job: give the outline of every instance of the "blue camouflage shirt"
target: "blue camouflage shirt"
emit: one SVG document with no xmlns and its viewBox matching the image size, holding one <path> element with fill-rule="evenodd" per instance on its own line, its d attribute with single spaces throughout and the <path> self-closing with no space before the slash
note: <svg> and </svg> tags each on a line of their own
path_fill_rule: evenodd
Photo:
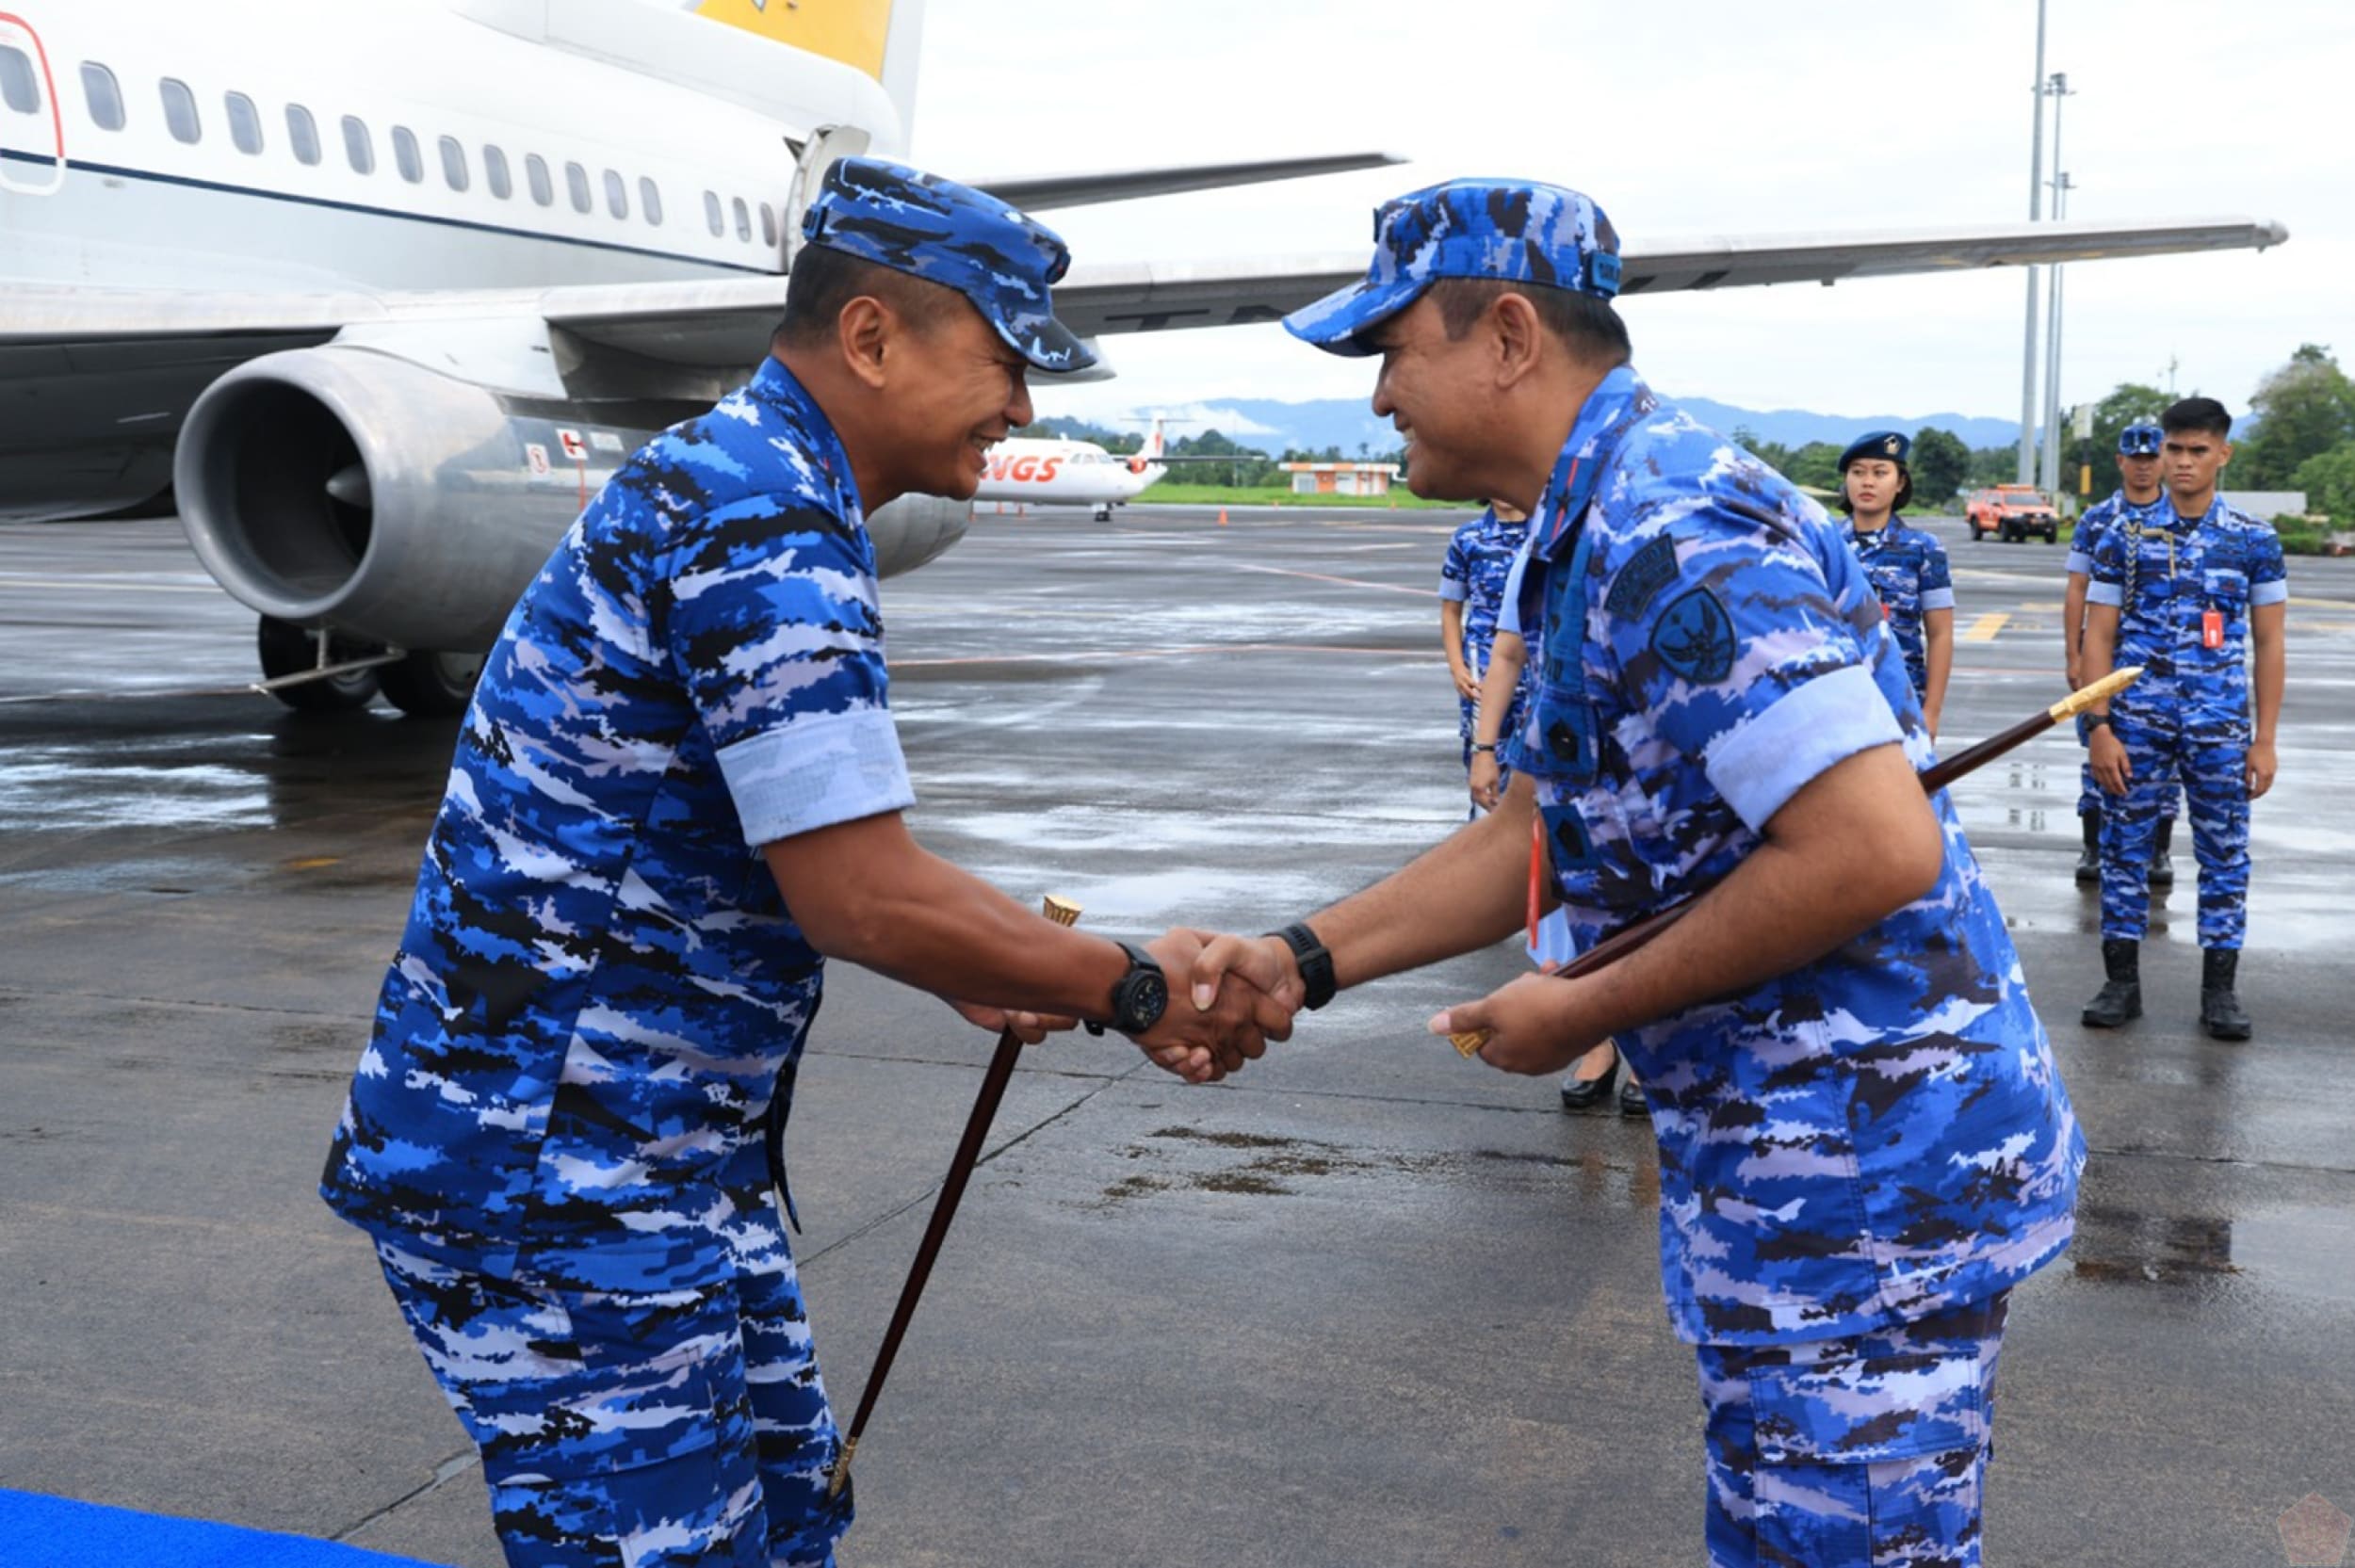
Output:
<svg viewBox="0 0 2355 1568">
<path fill-rule="evenodd" d="M 2245 741 L 2250 736 L 2251 715 L 2247 668 L 2251 609 L 2287 601 L 2284 556 L 2273 526 L 2226 505 L 2219 495 L 2200 519 L 2184 520 L 2166 498 L 2139 516 L 2104 528 L 2095 549 L 2087 602 L 2120 609 L 2112 668 L 2141 664 L 2144 676 L 2112 701 L 2112 709 L 2139 717 L 2168 717 L 2197 737 Z M 2202 625 L 2210 609 L 2219 616 L 2220 646 L 2205 647 Z"/>
<path fill-rule="evenodd" d="M 481 1271 L 582 1290 L 657 1290 L 708 1285 L 785 1247 L 768 1180 L 761 1123 L 819 1009 L 821 964 L 786 908 L 756 845 L 912 803 L 890 715 L 873 558 L 849 462 L 825 417 L 782 364 L 767 360 L 751 383 L 638 452 L 591 503 L 513 610 L 479 677 L 404 930 L 327 1165 L 322 1195 L 352 1222 Z"/>
<path fill-rule="evenodd" d="M 1663 1280 L 1675 1330 L 1693 1342 L 1760 1345 L 1844 1335 L 1978 1300 L 2018 1283 L 2068 1243 L 2085 1145 L 2006 928 L 1946 796 L 1940 795 L 1946 863 L 1932 892 L 1811 965 L 1623 1035 L 1620 1043 L 1648 1092 L 1661 1154 Z M 1933 759 L 1917 702 L 1870 582 L 1831 519 L 1772 471 L 1655 395 L 1624 366 L 1608 376 L 1584 407 L 1535 515 L 1523 623 L 1541 625 L 1540 678 L 1517 764 L 1534 774 L 1552 870 L 1580 950 L 1642 915 L 1722 880 L 1759 844 L 1763 826 L 1805 784 L 1849 754 L 1900 743 L 1918 770 Z"/>
<path fill-rule="evenodd" d="M 2156 499 L 2148 505 L 2136 506 L 2128 499 L 2121 489 L 2087 509 L 2080 516 L 2071 534 L 2071 548 L 2065 566 L 2066 572 L 2089 576 L 2103 533 L 2122 516 L 2138 524 L 2145 521 L 2161 503 Z"/>
<path fill-rule="evenodd" d="M 1893 517 L 1878 530 L 1859 531 L 1851 518 L 1843 530 L 1884 607 L 1887 622 L 1897 641 L 1915 694 L 1925 695 L 1927 686 L 1925 616 L 1932 610 L 1954 610 L 1955 600 L 1947 557 L 1941 542 L 1928 531 L 1908 526 Z"/>
<path fill-rule="evenodd" d="M 1509 575 L 1528 536 L 1528 521 L 1507 522 L 1499 518 L 1492 506 L 1455 530 L 1443 561 L 1439 592 L 1440 599 L 1464 604 L 1461 652 L 1476 676 L 1485 676 L 1491 657 Z M 1528 678 L 1526 669 L 1500 735 L 1509 735 L 1525 704 Z M 1463 738 L 1471 740 L 1475 703 L 1462 700 Z"/>
</svg>

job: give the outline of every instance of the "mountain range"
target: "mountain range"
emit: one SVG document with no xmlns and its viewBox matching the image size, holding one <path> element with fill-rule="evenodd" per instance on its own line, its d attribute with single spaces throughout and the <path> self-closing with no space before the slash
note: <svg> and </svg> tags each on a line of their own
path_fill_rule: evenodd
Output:
<svg viewBox="0 0 2355 1568">
<path fill-rule="evenodd" d="M 1275 454 L 1289 448 L 1314 451 L 1335 446 L 1346 454 L 1382 454 L 1396 450 L 1399 442 L 1389 421 L 1372 414 L 1364 399 L 1329 399 L 1291 402 L 1268 399 L 1208 397 L 1169 412 L 1172 437 L 1215 429 L 1236 443 Z M 1926 426 L 1947 429 L 1973 448 L 2016 445 L 2018 421 L 1943 412 L 1916 417 L 1887 415 L 1855 416 L 1799 410 L 1753 411 L 1703 398 L 1681 398 L 1682 405 L 1703 421 L 1729 434 L 1741 428 L 1758 440 L 1795 448 L 1817 441 L 1843 446 L 1867 431 L 1896 428 L 1911 436 Z M 1090 421 L 1058 418 L 1042 421 L 1066 434 L 1086 434 L 1081 427 L 1098 430 Z M 1120 428 L 1134 428 L 1133 418 Z"/>
</svg>

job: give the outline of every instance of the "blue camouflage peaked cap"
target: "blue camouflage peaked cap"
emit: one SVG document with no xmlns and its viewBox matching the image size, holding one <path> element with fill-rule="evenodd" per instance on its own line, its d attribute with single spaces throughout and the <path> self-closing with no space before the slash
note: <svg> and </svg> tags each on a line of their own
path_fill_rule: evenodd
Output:
<svg viewBox="0 0 2355 1568">
<path fill-rule="evenodd" d="M 1374 213 L 1375 251 L 1367 277 L 1288 315 L 1283 324 L 1294 336 L 1333 353 L 1358 357 L 1373 351 L 1356 341 L 1360 334 L 1410 306 L 1435 281 L 1446 278 L 1527 283 L 1568 289 L 1608 299 L 1617 292 L 1620 271 L 1616 233 L 1592 199 L 1566 187 L 1526 181 L 1464 179 L 1429 186 L 1388 202 Z"/>
<path fill-rule="evenodd" d="M 2148 420 L 2138 420 L 2125 427 L 2120 433 L 2117 447 L 2119 455 L 2152 456 L 2161 452 L 2164 442 L 2164 432 L 2158 425 Z"/>
<path fill-rule="evenodd" d="M 1910 439 L 1899 431 L 1882 430 L 1865 433 L 1858 438 L 1840 456 L 1837 471 L 1843 474 L 1852 463 L 1865 458 L 1883 459 L 1904 466 L 1909 461 Z"/>
<path fill-rule="evenodd" d="M 1002 201 L 958 183 L 879 159 L 850 157 L 832 163 L 802 219 L 805 243 L 835 250 L 952 289 L 966 298 L 1007 344 L 1041 371 L 1060 374 L 1092 367 L 1096 356 L 1053 315 L 1049 289 L 1067 270 L 1070 252 L 1060 236 Z"/>
</svg>

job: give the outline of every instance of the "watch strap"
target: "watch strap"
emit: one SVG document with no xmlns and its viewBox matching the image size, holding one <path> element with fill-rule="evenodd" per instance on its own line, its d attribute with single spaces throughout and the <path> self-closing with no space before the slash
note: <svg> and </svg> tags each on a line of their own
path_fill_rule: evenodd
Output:
<svg viewBox="0 0 2355 1568">
<path fill-rule="evenodd" d="M 1319 1010 L 1332 999 L 1337 990 L 1337 978 L 1331 955 L 1306 923 L 1297 922 L 1268 934 L 1284 942 L 1292 952 L 1305 987 L 1304 1008 L 1308 1010 Z"/>
</svg>

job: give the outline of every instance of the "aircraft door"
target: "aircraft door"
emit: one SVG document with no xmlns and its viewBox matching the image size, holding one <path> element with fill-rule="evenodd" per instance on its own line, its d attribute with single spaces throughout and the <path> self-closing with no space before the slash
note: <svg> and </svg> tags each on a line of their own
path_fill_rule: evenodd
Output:
<svg viewBox="0 0 2355 1568">
<path fill-rule="evenodd" d="M 802 218 L 808 203 L 820 191 L 826 168 L 842 157 L 862 155 L 869 146 L 869 132 L 858 127 L 828 125 L 816 130 L 799 153 L 785 203 L 783 231 L 780 236 L 780 260 L 787 268 L 803 243 Z"/>
<path fill-rule="evenodd" d="M 14 14 L 0 12 L 0 190 L 27 195 L 50 195 L 61 186 L 64 175 L 61 112 L 45 51 L 30 24 Z"/>
</svg>

